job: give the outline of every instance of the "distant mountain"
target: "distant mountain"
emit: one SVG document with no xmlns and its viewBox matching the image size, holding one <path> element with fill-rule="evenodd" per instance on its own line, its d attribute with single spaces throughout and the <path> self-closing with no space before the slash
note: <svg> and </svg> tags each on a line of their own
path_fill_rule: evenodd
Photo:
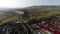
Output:
<svg viewBox="0 0 60 34">
<path fill-rule="evenodd" d="M 51 8 L 55 9 L 59 9 L 60 11 L 60 5 L 56 5 L 50 6 L 45 5 L 43 6 L 33 6 L 22 8 L 0 8 L 0 13 L 2 11 L 3 12 L 7 12 L 12 11 L 10 12 L 15 11 L 25 10 L 36 9 L 50 9 L 48 8 L 52 9 Z"/>
<path fill-rule="evenodd" d="M 32 6 L 24 8 L 22 9 L 25 10 L 36 9 L 47 8 L 59 9 L 60 9 L 60 5 L 56 5 L 58 6 Z"/>
</svg>

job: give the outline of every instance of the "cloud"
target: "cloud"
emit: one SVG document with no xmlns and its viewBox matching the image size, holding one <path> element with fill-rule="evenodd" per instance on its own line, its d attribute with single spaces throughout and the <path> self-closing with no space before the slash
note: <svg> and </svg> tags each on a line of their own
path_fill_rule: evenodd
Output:
<svg viewBox="0 0 60 34">
<path fill-rule="evenodd" d="M 15 8 L 20 8 L 29 6 L 36 5 L 60 5 L 60 0 L 0 0 L 0 7 L 4 7 Z"/>
</svg>

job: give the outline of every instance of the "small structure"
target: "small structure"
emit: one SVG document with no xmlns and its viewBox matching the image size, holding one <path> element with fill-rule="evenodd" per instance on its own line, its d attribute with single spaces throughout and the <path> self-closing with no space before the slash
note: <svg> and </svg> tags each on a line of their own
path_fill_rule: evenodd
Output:
<svg viewBox="0 0 60 34">
<path fill-rule="evenodd" d="M 20 15 L 24 14 L 24 11 L 17 11 L 14 13 L 20 14 Z"/>
</svg>

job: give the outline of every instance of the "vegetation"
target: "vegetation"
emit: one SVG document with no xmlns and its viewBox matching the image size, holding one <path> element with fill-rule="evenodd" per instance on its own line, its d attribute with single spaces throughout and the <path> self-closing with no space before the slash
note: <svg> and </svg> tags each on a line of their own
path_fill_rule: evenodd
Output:
<svg viewBox="0 0 60 34">
<path fill-rule="evenodd" d="M 60 12 L 57 10 L 53 10 L 55 9 L 50 10 L 46 9 L 47 10 L 42 9 L 44 10 L 40 9 L 31 9 L 33 10 L 28 10 L 29 18 L 34 18 L 38 19 L 43 18 L 49 18 L 47 17 L 55 15 L 60 14 Z"/>
</svg>

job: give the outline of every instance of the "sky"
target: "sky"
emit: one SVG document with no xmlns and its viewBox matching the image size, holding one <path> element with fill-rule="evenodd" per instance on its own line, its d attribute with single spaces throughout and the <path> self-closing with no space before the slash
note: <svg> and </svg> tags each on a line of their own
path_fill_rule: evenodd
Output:
<svg viewBox="0 0 60 34">
<path fill-rule="evenodd" d="M 13 8 L 22 8 L 30 6 L 39 5 L 60 5 L 60 0 L 0 0 L 0 7 L 4 7 Z"/>
</svg>

